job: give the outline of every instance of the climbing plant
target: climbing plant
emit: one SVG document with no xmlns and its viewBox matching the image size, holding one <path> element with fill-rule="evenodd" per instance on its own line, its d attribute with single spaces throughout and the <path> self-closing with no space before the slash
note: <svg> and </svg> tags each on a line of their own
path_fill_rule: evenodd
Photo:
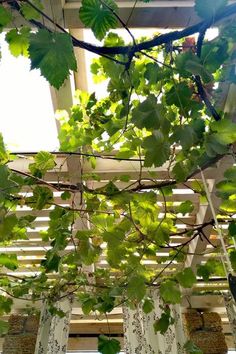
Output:
<svg viewBox="0 0 236 354">
<path fill-rule="evenodd" d="M 190 288 L 197 282 L 197 276 L 207 280 L 213 275 L 225 275 L 221 262 L 213 258 L 198 267 L 196 275 L 190 267 L 184 267 L 189 245 L 195 239 L 199 237 L 210 243 L 204 232 L 209 225 L 216 226 L 214 217 L 201 225 L 189 225 L 188 229 L 181 231 L 177 230 L 178 216 L 193 212 L 194 205 L 188 200 L 176 205 L 169 201 L 177 184 L 183 184 L 206 199 L 206 191 L 201 183 L 186 184 L 190 179 L 227 156 L 235 157 L 236 127 L 234 117 L 224 112 L 223 106 L 224 86 L 236 83 L 235 54 L 236 27 L 235 23 L 236 3 L 228 5 L 226 0 L 195 0 L 195 10 L 199 17 L 199 23 L 178 31 L 170 31 L 164 34 L 158 33 L 152 38 L 135 38 L 128 26 L 119 16 L 119 10 L 114 0 L 83 0 L 78 15 L 85 26 L 91 29 L 102 45 L 98 46 L 77 39 L 46 15 L 40 0 L 0 1 L 0 30 L 5 32 L 5 39 L 12 54 L 17 57 L 23 55 L 30 59 L 32 69 L 38 69 L 51 85 L 59 89 L 71 72 L 78 70 L 73 47 L 79 47 L 98 55 L 91 65 L 91 70 L 97 82 L 107 81 L 107 96 L 99 100 L 94 93 L 78 92 L 70 114 L 60 112 L 61 128 L 59 134 L 62 151 L 69 156 L 73 153 L 89 161 L 94 168 L 98 159 L 113 159 L 118 165 L 122 160 L 139 162 L 139 177 L 135 182 L 129 174 L 118 175 L 99 188 L 88 187 L 85 179 L 99 181 L 99 174 L 82 175 L 82 182 L 75 184 L 60 182 L 47 182 L 44 175 L 56 165 L 56 155 L 44 150 L 35 155 L 27 173 L 12 169 L 8 163 L 17 157 L 6 149 L 2 136 L 0 142 L 0 240 L 3 245 L 27 238 L 27 229 L 34 227 L 35 215 L 17 216 L 16 209 L 25 206 L 37 211 L 50 208 L 48 229 L 40 234 L 43 240 L 52 244 L 40 266 L 40 274 L 23 278 L 13 275 L 20 265 L 16 255 L 0 254 L 0 287 L 2 291 L 0 298 L 1 314 L 10 312 L 14 297 L 37 301 L 47 297 L 53 314 L 61 316 L 52 305 L 61 297 L 72 293 L 80 303 L 85 314 L 95 311 L 105 314 L 124 303 L 130 306 L 141 302 L 145 313 L 153 310 L 153 301 L 148 295 L 148 287 L 159 287 L 161 296 L 166 304 L 175 304 L 181 301 L 180 287 Z M 236 168 L 233 164 L 224 174 L 224 178 L 217 186 L 217 195 L 221 198 L 220 215 L 229 226 L 226 237 L 230 240 L 228 250 L 232 268 L 236 271 L 236 251 L 232 245 L 236 235 Z M 103 353 L 116 353 L 120 350 L 118 341 L 101 336 L 98 349 Z M 109 267 L 105 269 L 96 267 L 90 273 L 87 266 L 93 265 L 102 254 L 104 242 L 107 248 L 105 256 Z M 74 232 L 74 225 L 77 218 L 86 219 L 91 228 Z M 170 319 L 165 312 L 155 327 L 164 333 L 168 326 Z M 219 34 L 211 42 L 205 39 L 206 31 L 215 24 L 219 29 Z M 166 271 L 177 259 L 183 263 L 183 268 L 175 274 L 167 275 Z M 130 36 L 130 43 L 125 43 L 124 39 L 113 31 L 120 24 Z M 166 164 L 169 177 L 163 180 L 152 169 Z M 187 242 L 174 246 L 170 245 L 170 236 L 186 235 Z M 165 262 L 161 271 L 145 266 L 145 259 L 151 259 L 158 263 Z M 69 207 L 58 204 L 53 192 L 60 192 L 62 200 L 72 201 Z M 22 26 L 9 29 L 15 18 L 20 16 L 26 20 Z M 169 251 L 169 257 L 159 259 L 157 254 L 162 249 Z M 123 181 L 128 186 L 121 190 L 116 181 Z M 74 202 L 76 194 L 81 197 L 79 205 Z M 52 26 L 48 28 L 44 23 L 45 17 Z M 70 251 L 64 252 L 69 243 L 73 245 Z M 6 275 L 5 269 L 11 271 L 11 275 Z M 141 175 L 145 168 L 145 180 Z M 32 194 L 25 194 L 25 189 Z M 4 330 L 5 324 L 0 324 Z"/>
</svg>

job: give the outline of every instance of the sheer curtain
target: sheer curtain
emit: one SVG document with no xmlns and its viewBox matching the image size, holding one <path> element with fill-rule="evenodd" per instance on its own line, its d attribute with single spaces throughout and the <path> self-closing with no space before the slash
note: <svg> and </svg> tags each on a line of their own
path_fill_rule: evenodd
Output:
<svg viewBox="0 0 236 354">
<path fill-rule="evenodd" d="M 127 354 L 184 354 L 185 352 L 183 348 L 185 341 L 186 341 L 183 328 L 181 310 L 180 305 L 171 306 L 171 315 L 175 320 L 174 324 L 170 326 L 166 333 L 163 335 L 159 333 L 156 334 L 153 327 L 154 322 L 161 317 L 163 303 L 157 291 L 152 291 L 152 296 L 154 303 L 154 309 L 150 314 L 145 314 L 142 309 L 142 306 L 138 306 L 135 310 L 125 307 L 123 308 L 124 326 L 124 352 Z"/>
<path fill-rule="evenodd" d="M 230 292 L 228 292 L 223 294 L 225 305 L 229 321 L 229 324 L 231 329 L 235 347 L 236 349 L 236 305 L 234 300 Z"/>
<path fill-rule="evenodd" d="M 66 316 L 62 317 L 57 315 L 53 315 L 49 312 L 47 301 L 45 301 L 42 307 L 41 313 L 39 330 L 36 345 L 35 354 L 65 354 L 67 346 L 69 333 L 71 312 L 72 310 L 72 298 L 66 297 L 54 304 L 57 310 L 62 310 Z"/>
</svg>

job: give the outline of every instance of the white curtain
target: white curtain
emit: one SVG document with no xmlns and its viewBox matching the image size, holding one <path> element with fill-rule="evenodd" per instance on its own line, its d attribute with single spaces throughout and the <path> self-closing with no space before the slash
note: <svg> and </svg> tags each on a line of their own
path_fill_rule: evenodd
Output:
<svg viewBox="0 0 236 354">
<path fill-rule="evenodd" d="M 65 354 L 67 346 L 68 338 L 69 334 L 70 320 L 72 308 L 72 298 L 65 297 L 54 305 L 58 310 L 62 310 L 65 314 L 64 318 L 56 315 L 52 316 L 48 309 L 48 305 L 46 301 L 43 304 L 41 312 L 40 323 L 35 352 L 35 354 Z"/>
<path fill-rule="evenodd" d="M 156 320 L 160 318 L 163 311 L 161 307 L 163 303 L 157 291 L 152 291 L 152 297 L 154 301 L 155 308 L 151 313 L 145 314 L 142 309 L 142 306 L 138 306 L 134 311 L 127 307 L 123 307 L 124 327 L 124 352 L 127 354 L 185 354 L 183 347 L 186 341 L 183 328 L 181 310 L 180 305 L 171 306 L 171 315 L 175 320 L 174 324 L 169 326 L 169 328 L 165 334 L 155 333 L 153 326 Z"/>
<path fill-rule="evenodd" d="M 229 321 L 229 324 L 231 329 L 235 347 L 236 349 L 236 305 L 234 300 L 230 292 L 228 292 L 223 294 L 225 305 Z"/>
</svg>

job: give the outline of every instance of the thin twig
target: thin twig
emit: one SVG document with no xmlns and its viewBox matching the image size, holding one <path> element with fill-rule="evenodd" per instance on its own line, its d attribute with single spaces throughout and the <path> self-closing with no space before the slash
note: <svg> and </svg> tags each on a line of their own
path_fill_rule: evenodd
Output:
<svg viewBox="0 0 236 354">
<path fill-rule="evenodd" d="M 72 156 L 92 157 L 93 157 L 106 160 L 128 161 L 136 162 L 135 161 L 139 162 L 140 160 L 139 158 L 121 158 L 114 156 L 108 155 L 104 155 L 93 153 L 74 152 L 58 151 L 51 151 L 50 154 L 59 156 L 60 157 L 61 155 Z M 12 152 L 9 154 L 20 157 L 31 156 L 38 154 L 38 152 L 37 151 L 34 151 L 30 152 Z M 145 160 L 143 159 L 141 160 L 143 161 Z"/>
</svg>

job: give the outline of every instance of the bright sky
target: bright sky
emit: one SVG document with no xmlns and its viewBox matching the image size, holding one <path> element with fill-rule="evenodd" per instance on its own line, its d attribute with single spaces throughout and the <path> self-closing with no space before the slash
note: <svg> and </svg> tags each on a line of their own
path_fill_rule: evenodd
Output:
<svg viewBox="0 0 236 354">
<path fill-rule="evenodd" d="M 0 43 L 2 54 L 2 58 L 0 62 L 0 95 L 1 99 L 0 110 L 0 131 L 4 135 L 4 140 L 8 147 L 12 151 L 28 151 L 51 150 L 58 150 L 59 144 L 57 138 L 57 131 L 51 99 L 49 87 L 45 79 L 40 76 L 40 72 L 35 70 L 30 71 L 30 67 L 29 60 L 23 57 L 15 58 L 9 53 L 7 46 L 3 39 L 3 34 L 0 37 Z"/>
</svg>

